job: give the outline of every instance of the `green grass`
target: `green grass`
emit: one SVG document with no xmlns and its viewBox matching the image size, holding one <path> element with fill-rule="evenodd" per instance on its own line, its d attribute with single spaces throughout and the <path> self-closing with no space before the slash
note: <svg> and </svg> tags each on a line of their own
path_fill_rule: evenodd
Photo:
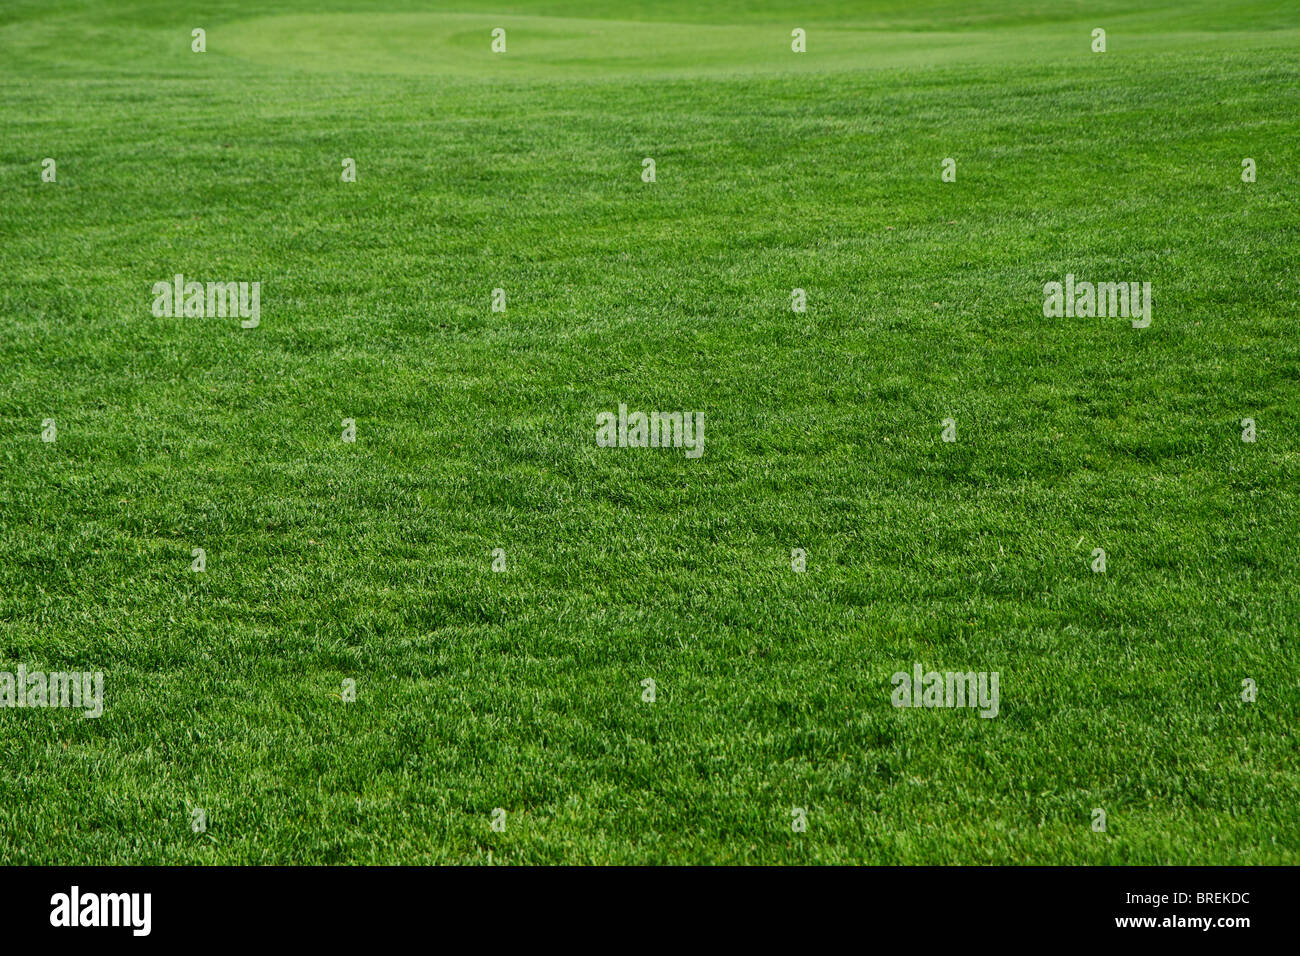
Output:
<svg viewBox="0 0 1300 956">
<path fill-rule="evenodd" d="M 484 13 L 410 0 L 222 0 L 200 3 L 9 0 L 0 18 L 0 668 L 104 670 L 105 715 L 90 721 L 69 710 L 0 710 L 0 861 L 8 863 L 1300 863 L 1300 518 L 1300 342 L 1296 339 L 1300 14 L 1292 3 L 829 2 L 509 3 Z M 919 661 L 928 668 L 1000 672 L 1001 714 L 892 708 L 890 675 Z M 706 413 L 706 453 L 596 448 L 594 416 L 618 406 Z M 151 285 L 178 272 L 192 279 L 262 281 L 262 323 L 153 316 Z M 1065 275 L 1153 283 L 1154 321 L 1042 317 L 1043 285 Z M 489 52 L 492 27 L 507 27 L 508 53 Z M 790 53 L 792 28 L 808 30 L 808 53 Z M 207 54 L 190 53 L 192 28 L 207 29 Z M 357 159 L 358 182 L 339 182 L 342 158 Z M 791 832 L 791 808 L 807 808 L 808 832 Z M 189 572 L 193 547 L 207 549 L 207 573 Z M 1107 53 L 1090 52 L 1092 28 L 1107 29 Z M 57 159 L 57 183 L 40 182 L 42 158 Z M 791 548 L 807 549 L 807 573 L 790 570 Z M 191 809 L 207 810 L 208 833 L 191 832 Z M 1258 442 L 1240 441 L 1243 417 L 1257 419 Z M 1258 182 L 1241 182 L 1242 157 L 1257 160 Z M 808 312 L 791 312 L 792 288 L 807 289 Z M 489 310 L 492 288 L 507 290 L 507 313 Z M 1091 832 L 1092 808 L 1107 810 L 1108 832 Z M 657 160 L 657 183 L 641 182 L 642 158 Z M 357 420 L 357 443 L 341 442 L 342 418 Z"/>
</svg>

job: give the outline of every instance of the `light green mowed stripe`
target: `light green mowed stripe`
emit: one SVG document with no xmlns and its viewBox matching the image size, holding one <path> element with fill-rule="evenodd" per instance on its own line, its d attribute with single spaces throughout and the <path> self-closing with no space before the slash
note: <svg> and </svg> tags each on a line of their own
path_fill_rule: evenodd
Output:
<svg viewBox="0 0 1300 956">
<path fill-rule="evenodd" d="M 697 24 L 479 14 L 329 14 L 262 17 L 225 24 L 213 46 L 216 52 L 295 69 L 500 78 L 573 77 L 608 80 L 623 75 L 660 74 L 679 76 L 743 73 L 818 72 L 1044 58 L 1087 54 L 1087 31 L 1034 28 L 989 32 L 915 32 L 806 26 L 809 55 L 793 54 L 791 27 L 742 23 Z M 495 28 L 506 30 L 506 53 L 493 53 L 489 41 Z"/>
<path fill-rule="evenodd" d="M 1091 30 L 1100 17 L 1055 23 L 956 31 L 853 28 L 809 22 L 792 13 L 788 24 L 755 25 L 742 20 L 693 23 L 543 16 L 437 13 L 328 14 L 264 16 L 223 24 L 213 43 L 212 52 L 292 69 L 495 78 L 566 77 L 607 80 L 640 75 L 692 76 L 919 68 L 987 63 L 1013 69 L 1016 64 L 1069 62 L 1092 63 Z M 1181 49 L 1208 52 L 1268 41 L 1282 45 L 1294 43 L 1299 31 L 1250 32 L 1249 20 L 1231 32 L 1186 28 L 1132 14 L 1107 17 L 1109 54 L 1120 56 Z M 805 29 L 807 54 L 793 54 L 791 29 Z M 493 52 L 489 42 L 494 29 L 506 30 L 506 52 Z"/>
</svg>

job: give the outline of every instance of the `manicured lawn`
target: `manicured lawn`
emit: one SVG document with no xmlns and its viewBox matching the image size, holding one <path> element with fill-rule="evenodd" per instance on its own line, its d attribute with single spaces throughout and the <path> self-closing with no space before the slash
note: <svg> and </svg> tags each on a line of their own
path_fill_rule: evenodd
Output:
<svg viewBox="0 0 1300 956">
<path fill-rule="evenodd" d="M 0 861 L 8 863 L 1300 863 L 1300 394 L 1298 174 L 1300 167 L 1300 10 L 1292 3 L 829 2 L 510 3 L 475 14 L 466 2 L 8 0 L 0 14 L 0 670 L 103 671 L 105 711 L 0 708 Z M 1000 712 L 894 708 L 890 675 L 926 669 L 1000 673 Z M 199 282 L 260 281 L 261 325 L 245 330 L 237 317 L 155 316 L 153 286 L 178 274 Z M 1151 283 L 1154 319 L 1044 317 L 1044 284 L 1065 278 Z M 704 450 L 596 447 L 596 415 L 629 409 L 704 413 Z"/>
</svg>

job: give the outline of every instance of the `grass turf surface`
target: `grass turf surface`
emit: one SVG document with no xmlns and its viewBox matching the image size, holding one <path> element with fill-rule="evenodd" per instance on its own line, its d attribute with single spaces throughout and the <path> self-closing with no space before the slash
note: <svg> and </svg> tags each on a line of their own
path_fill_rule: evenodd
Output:
<svg viewBox="0 0 1300 956">
<path fill-rule="evenodd" d="M 491 862 L 1294 863 L 1300 860 L 1298 491 L 1297 192 L 1300 14 L 1290 3 L 741 3 L 512 3 L 482 14 L 402 0 L 99 4 L 18 0 L 0 9 L 0 626 L 0 669 L 104 670 L 105 713 L 0 709 L 0 861 L 15 863 Z M 913 666 L 1001 673 L 1001 714 L 892 708 L 889 676 Z M 705 453 L 595 448 L 595 415 L 618 406 L 706 413 Z M 153 316 L 151 286 L 172 277 L 262 281 L 262 323 Z M 1044 282 L 1149 280 L 1154 322 L 1042 316 Z M 808 53 L 790 53 L 792 28 L 808 30 Z M 507 28 L 507 54 L 489 51 L 494 26 Z M 190 53 L 192 28 L 207 29 L 207 53 Z M 791 808 L 807 809 L 808 832 L 791 832 Z M 1092 28 L 1107 29 L 1107 53 L 1090 52 Z M 57 159 L 57 183 L 40 182 L 42 158 Z M 1240 441 L 1242 417 L 1258 421 L 1258 442 Z M 207 549 L 207 572 L 189 571 L 193 547 Z M 357 160 L 357 183 L 340 182 L 342 158 Z M 807 573 L 791 571 L 791 548 L 807 549 Z M 792 288 L 807 289 L 807 313 L 791 312 Z M 1242 158 L 1257 160 L 1258 182 L 1241 182 Z M 641 182 L 642 158 L 657 160 L 657 183 Z M 341 442 L 341 419 L 356 419 L 357 443 Z M 1092 808 L 1107 810 L 1107 833 L 1090 830 Z M 507 312 L 489 310 L 492 288 L 506 289 Z"/>
</svg>

